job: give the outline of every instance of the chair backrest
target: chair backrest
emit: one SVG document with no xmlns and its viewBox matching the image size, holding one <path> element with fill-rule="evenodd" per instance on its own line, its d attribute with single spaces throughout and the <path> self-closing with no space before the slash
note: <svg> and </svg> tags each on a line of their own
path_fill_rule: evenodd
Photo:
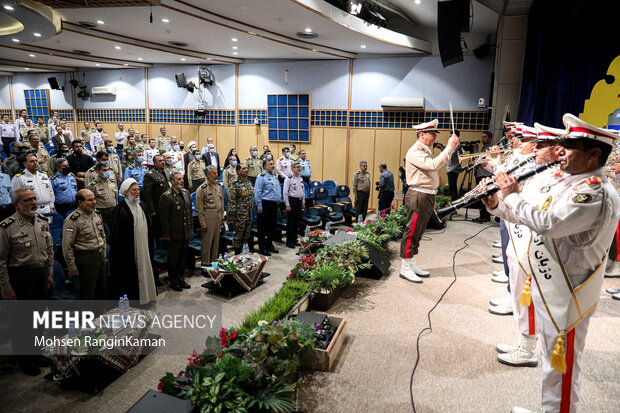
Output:
<svg viewBox="0 0 620 413">
<path fill-rule="evenodd" d="M 335 196 L 336 192 L 336 183 L 332 180 L 326 180 L 321 184 L 328 189 L 328 191 L 329 195 Z"/>
<path fill-rule="evenodd" d="M 64 220 L 63 216 L 57 213 L 46 213 L 45 216 L 48 217 L 49 226 L 50 234 L 52 238 L 55 245 L 60 245 L 62 242 L 62 231 Z"/>
<path fill-rule="evenodd" d="M 92 152 L 93 150 L 88 142 L 84 142 L 84 147 L 85 147 L 90 151 Z"/>
<path fill-rule="evenodd" d="M 192 205 L 192 214 L 193 216 L 197 216 L 196 205 L 196 192 L 194 192 L 190 194 L 190 198 Z"/>
<path fill-rule="evenodd" d="M 283 188 L 284 184 L 282 183 L 280 183 L 280 202 L 284 202 L 283 192 Z"/>
<path fill-rule="evenodd" d="M 308 183 L 304 182 L 303 181 L 305 197 L 307 199 L 313 198 L 312 197 L 310 189 L 310 185 Z"/>
<path fill-rule="evenodd" d="M 317 181 L 311 181 L 310 185 L 310 189 L 313 190 L 315 190 L 313 189 L 319 186 L 322 186 L 321 182 Z"/>
<path fill-rule="evenodd" d="M 7 157 L 8 156 L 4 153 L 3 149 L 1 152 L 0 150 L 0 160 L 4 161 Z"/>
<path fill-rule="evenodd" d="M 315 205 L 325 205 L 329 204 L 328 199 L 328 191 L 325 187 L 321 186 L 314 188 L 313 193 L 313 200 Z"/>
<path fill-rule="evenodd" d="M 336 202 L 350 202 L 351 200 L 349 196 L 350 194 L 350 189 L 348 186 L 344 185 L 340 185 L 336 187 L 336 192 L 335 199 L 336 197 Z"/>
<path fill-rule="evenodd" d="M 65 218 L 72 214 L 75 210 L 75 209 L 69 211 L 64 215 L 64 219 Z"/>
</svg>

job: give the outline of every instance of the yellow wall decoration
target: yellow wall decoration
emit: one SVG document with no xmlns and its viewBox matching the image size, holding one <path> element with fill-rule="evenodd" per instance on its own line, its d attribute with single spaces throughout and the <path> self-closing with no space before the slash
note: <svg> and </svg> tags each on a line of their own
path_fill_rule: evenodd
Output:
<svg viewBox="0 0 620 413">
<path fill-rule="evenodd" d="M 584 102 L 584 111 L 579 116 L 579 118 L 597 127 L 605 127 L 608 122 L 609 115 L 613 113 L 620 108 L 620 56 L 617 56 L 610 64 L 605 78 L 597 82 L 593 88 L 589 99 Z"/>
</svg>

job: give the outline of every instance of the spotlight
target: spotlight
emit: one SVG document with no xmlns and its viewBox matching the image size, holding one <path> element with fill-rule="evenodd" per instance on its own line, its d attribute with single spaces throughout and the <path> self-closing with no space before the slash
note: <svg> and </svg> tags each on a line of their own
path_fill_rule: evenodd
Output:
<svg viewBox="0 0 620 413">
<path fill-rule="evenodd" d="M 80 85 L 79 84 L 78 80 L 74 79 L 72 79 L 68 82 L 75 88 L 76 88 Z"/>
<path fill-rule="evenodd" d="M 350 14 L 354 15 L 358 15 L 360 13 L 362 6 L 363 5 L 359 2 L 355 1 L 349 1 L 348 8 Z"/>
<path fill-rule="evenodd" d="M 387 23 L 387 19 L 381 13 L 380 7 L 376 4 L 364 3 L 362 13 L 358 16 L 364 20 L 369 22 L 379 27 L 386 27 Z"/>
<path fill-rule="evenodd" d="M 195 83 L 193 82 L 188 82 L 185 86 L 186 89 L 191 93 L 193 93 L 196 87 Z"/>
<path fill-rule="evenodd" d="M 477 48 L 473 50 L 473 52 L 476 58 L 481 59 L 482 59 L 491 53 L 490 35 L 488 35 L 485 43 Z"/>
<path fill-rule="evenodd" d="M 185 88 L 185 87 L 187 83 L 184 73 L 177 73 L 175 75 L 177 86 L 180 88 Z"/>
<path fill-rule="evenodd" d="M 199 69 L 198 75 L 199 79 L 199 83 L 203 85 L 211 86 L 213 85 L 215 80 L 212 71 L 206 66 L 201 66 Z"/>
<path fill-rule="evenodd" d="M 90 96 L 90 95 L 86 90 L 87 86 L 80 86 L 80 92 L 77 93 L 77 96 L 82 99 L 85 100 L 89 98 Z"/>
</svg>

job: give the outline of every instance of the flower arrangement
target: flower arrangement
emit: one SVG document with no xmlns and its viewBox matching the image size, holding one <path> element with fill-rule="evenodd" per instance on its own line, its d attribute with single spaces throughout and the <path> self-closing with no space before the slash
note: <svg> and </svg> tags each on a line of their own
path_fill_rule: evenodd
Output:
<svg viewBox="0 0 620 413">
<path fill-rule="evenodd" d="M 326 236 L 324 234 L 321 230 L 315 230 L 310 232 L 306 238 L 305 242 L 314 242 L 318 243 L 322 242 L 326 240 Z"/>
<path fill-rule="evenodd" d="M 294 280 L 298 279 L 305 280 L 310 272 L 316 264 L 314 260 L 315 255 L 313 254 L 311 255 L 306 255 L 302 256 L 301 260 L 291 271 L 289 275 L 289 279 L 294 279 Z"/>
</svg>

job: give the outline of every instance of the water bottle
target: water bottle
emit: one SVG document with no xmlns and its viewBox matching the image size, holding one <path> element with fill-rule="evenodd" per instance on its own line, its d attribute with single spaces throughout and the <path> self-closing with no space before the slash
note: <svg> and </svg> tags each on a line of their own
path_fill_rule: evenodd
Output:
<svg viewBox="0 0 620 413">
<path fill-rule="evenodd" d="M 124 305 L 124 309 L 127 310 L 130 308 L 129 300 L 127 295 L 126 293 L 123 297 Z"/>
<path fill-rule="evenodd" d="M 249 248 L 248 243 L 245 243 L 243 244 L 242 253 L 245 254 L 249 253 Z"/>
<path fill-rule="evenodd" d="M 123 299 L 124 297 L 120 296 L 122 297 L 119 297 L 118 306 L 119 312 L 121 312 L 125 309 L 124 308 L 125 303 Z"/>
<path fill-rule="evenodd" d="M 331 223 L 332 222 L 328 221 L 325 226 L 325 229 L 327 233 L 329 233 L 331 229 Z"/>
<path fill-rule="evenodd" d="M 363 218 L 362 214 L 359 214 L 357 219 L 357 223 L 360 224 L 362 223 L 363 219 Z"/>
<path fill-rule="evenodd" d="M 228 252 L 225 252 L 224 257 L 225 260 L 229 259 L 228 258 Z"/>
<path fill-rule="evenodd" d="M 304 240 L 307 240 L 308 236 L 309 236 L 310 230 L 308 226 L 306 226 L 304 237 Z"/>
<path fill-rule="evenodd" d="M 77 330 L 74 323 L 70 323 L 70 325 L 68 331 L 68 338 L 71 339 L 76 337 L 77 335 Z"/>
</svg>

